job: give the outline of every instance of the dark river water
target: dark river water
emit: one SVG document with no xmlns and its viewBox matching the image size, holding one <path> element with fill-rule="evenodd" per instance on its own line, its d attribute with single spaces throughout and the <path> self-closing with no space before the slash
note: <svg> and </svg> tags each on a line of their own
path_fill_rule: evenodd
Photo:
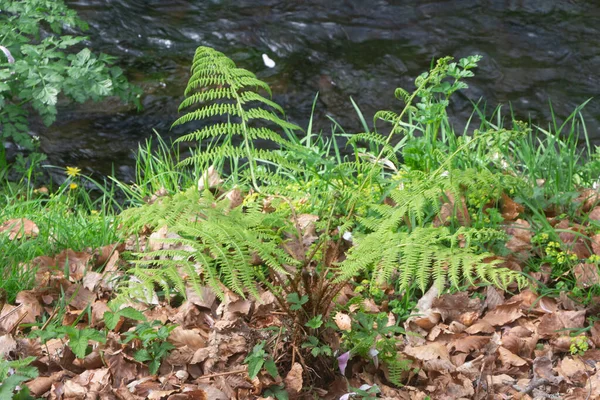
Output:
<svg viewBox="0 0 600 400">
<path fill-rule="evenodd" d="M 470 102 L 484 97 L 489 108 L 510 102 L 518 116 L 546 124 L 550 118 L 548 103 L 551 99 L 556 115 L 567 116 L 576 106 L 600 92 L 600 1 L 594 0 L 302 0 L 208 0 L 186 1 L 160 0 L 81 0 L 68 2 L 90 26 L 88 45 L 93 49 L 117 56 L 131 81 L 144 88 L 143 111 L 139 112 L 115 102 L 63 107 L 54 126 L 41 132 L 43 149 L 54 165 L 78 165 L 86 172 L 110 174 L 113 163 L 118 176 L 125 179 L 132 177 L 133 153 L 139 142 L 156 131 L 169 139 L 182 132 L 170 132 L 188 77 L 188 69 L 196 47 L 200 45 L 212 46 L 233 58 L 239 66 L 252 70 L 271 85 L 275 100 L 285 108 L 290 119 L 306 127 L 315 93 L 320 92 L 315 118 L 319 129 L 330 130 L 329 114 L 349 131 L 358 131 L 361 127 L 349 100 L 352 96 L 369 120 L 376 110 L 397 108 L 401 106 L 393 97 L 394 88 L 401 86 L 410 88 L 416 76 L 427 69 L 433 57 L 480 54 L 484 57 L 468 90 L 456 96 L 451 108 L 452 114 L 457 121 L 466 119 L 473 109 Z M 584 114 L 590 136 L 600 140 L 600 98 L 587 105 Z M 276 62 L 275 68 L 267 68 L 262 59 L 263 52 Z"/>
</svg>

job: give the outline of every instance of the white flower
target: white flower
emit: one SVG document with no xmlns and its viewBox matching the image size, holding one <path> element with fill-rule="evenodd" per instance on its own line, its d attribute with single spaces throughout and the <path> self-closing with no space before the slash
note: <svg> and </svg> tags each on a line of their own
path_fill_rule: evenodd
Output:
<svg viewBox="0 0 600 400">
<path fill-rule="evenodd" d="M 343 236 L 342 236 L 344 240 L 348 241 L 352 241 L 352 233 L 348 231 L 347 231 L 345 232 L 344 232 Z"/>
<path fill-rule="evenodd" d="M 269 68 L 274 68 L 276 64 L 267 54 L 262 54 L 263 61 L 266 67 L 267 66 Z"/>
</svg>

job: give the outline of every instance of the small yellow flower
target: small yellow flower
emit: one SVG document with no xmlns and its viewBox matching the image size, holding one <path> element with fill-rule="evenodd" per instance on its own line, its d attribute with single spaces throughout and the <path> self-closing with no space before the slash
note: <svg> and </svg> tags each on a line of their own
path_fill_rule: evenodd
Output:
<svg viewBox="0 0 600 400">
<path fill-rule="evenodd" d="M 75 183 L 70 183 L 69 188 L 71 190 L 73 190 L 77 188 L 79 186 Z"/>
<path fill-rule="evenodd" d="M 97 215 L 100 213 L 96 210 L 92 210 L 90 211 L 92 215 Z"/>
<path fill-rule="evenodd" d="M 76 177 L 80 174 L 81 170 L 80 168 L 76 167 L 71 167 L 67 166 L 66 169 L 66 173 L 68 176 L 73 178 Z"/>
</svg>

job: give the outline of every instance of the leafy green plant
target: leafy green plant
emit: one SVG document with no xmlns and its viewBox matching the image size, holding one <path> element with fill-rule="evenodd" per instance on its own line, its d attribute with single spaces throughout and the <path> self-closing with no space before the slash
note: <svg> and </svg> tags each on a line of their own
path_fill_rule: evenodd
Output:
<svg viewBox="0 0 600 400">
<path fill-rule="evenodd" d="M 254 379 L 264 367 L 267 372 L 274 378 L 277 378 L 279 375 L 276 364 L 271 356 L 265 351 L 266 341 L 261 341 L 253 347 L 252 351 L 248 355 L 243 362 L 248 364 L 248 374 L 250 379 Z"/>
<path fill-rule="evenodd" d="M 137 321 L 145 321 L 146 319 L 144 315 L 139 311 L 131 307 L 126 307 L 119 309 L 115 303 L 110 302 L 108 305 L 111 311 L 106 311 L 104 314 L 104 319 L 105 325 L 108 330 L 114 330 L 121 318 L 126 318 L 131 319 Z"/>
<path fill-rule="evenodd" d="M 89 344 L 90 341 L 94 341 L 102 343 L 106 343 L 106 336 L 104 333 L 92 328 L 86 327 L 82 329 L 72 326 L 60 326 L 56 324 L 48 324 L 44 330 L 33 330 L 30 335 L 33 337 L 39 337 L 42 343 L 44 344 L 52 339 L 61 339 L 66 336 L 69 339 L 67 345 L 73 352 L 77 358 L 83 358 L 88 354 Z"/>
<path fill-rule="evenodd" d="M 31 109 L 39 114 L 45 124 L 49 125 L 55 121 L 57 113 L 57 105 L 61 94 L 72 100 L 83 102 L 89 99 L 97 101 L 108 96 L 117 95 L 125 101 L 134 101 L 139 105 L 139 91 L 128 84 L 120 68 L 113 66 L 114 58 L 104 54 L 95 55 L 87 48 L 81 48 L 81 44 L 87 37 L 62 34 L 66 27 L 82 30 L 87 29 L 87 24 L 78 18 L 75 12 L 67 7 L 62 0 L 34 0 L 23 2 L 19 1 L 1 0 L 0 5 L 0 51 L 0 141 L 13 140 L 19 145 L 29 149 L 33 148 L 33 142 L 28 133 L 28 121 Z M 4 147 L 0 145 L 0 168 L 4 160 Z"/>
<path fill-rule="evenodd" d="M 589 349 L 588 340 L 588 339 L 586 335 L 579 335 L 571 338 L 570 347 L 570 351 L 571 355 L 577 355 L 582 356 Z"/>
<path fill-rule="evenodd" d="M 38 368 L 28 365 L 35 361 L 35 357 L 29 357 L 19 360 L 9 361 L 3 358 L 3 354 L 0 354 L 0 400 L 9 400 L 13 399 L 18 400 L 29 400 L 34 398 L 29 395 L 29 389 L 21 384 L 38 376 Z"/>
<path fill-rule="evenodd" d="M 332 357 L 333 353 L 330 346 L 324 344 L 320 342 L 318 338 L 314 336 L 308 336 L 306 342 L 302 343 L 301 348 L 310 350 L 310 354 L 314 357 L 318 357 L 321 355 Z"/>
<path fill-rule="evenodd" d="M 386 313 L 369 314 L 362 311 L 359 311 L 351 315 L 352 325 L 349 331 L 343 332 L 342 339 L 343 346 L 349 351 L 351 355 L 357 355 L 367 360 L 370 360 L 377 365 L 381 362 L 387 366 L 389 373 L 389 378 L 392 383 L 399 386 L 402 386 L 401 377 L 402 373 L 408 370 L 410 365 L 410 360 L 399 359 L 396 345 L 399 335 L 405 334 L 405 330 L 396 325 L 390 324 Z"/>
<path fill-rule="evenodd" d="M 130 331 L 124 333 L 125 338 L 122 343 L 126 344 L 134 340 L 139 340 L 142 347 L 135 351 L 134 356 L 135 360 L 142 363 L 149 362 L 148 366 L 151 374 L 156 374 L 162 361 L 175 347 L 167 341 L 170 333 L 176 327 L 175 325 L 165 326 L 159 321 L 144 322 L 136 326 L 134 330 Z"/>
</svg>

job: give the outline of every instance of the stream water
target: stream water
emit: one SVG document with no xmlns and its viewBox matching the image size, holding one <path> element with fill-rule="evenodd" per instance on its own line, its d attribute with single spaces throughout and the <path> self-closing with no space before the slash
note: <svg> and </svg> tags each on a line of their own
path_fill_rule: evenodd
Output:
<svg viewBox="0 0 600 400">
<path fill-rule="evenodd" d="M 451 55 L 457 58 L 478 53 L 484 57 L 468 89 L 455 97 L 450 110 L 457 120 L 467 118 L 472 110 L 471 102 L 484 97 L 489 108 L 510 102 L 518 116 L 545 124 L 550 120 L 549 99 L 557 116 L 567 116 L 576 106 L 600 92 L 600 2 L 593 0 L 360 0 L 76 0 L 68 2 L 90 26 L 88 45 L 93 49 L 117 56 L 131 81 L 144 88 L 144 111 L 138 112 L 116 102 L 65 106 L 59 112 L 59 121 L 49 129 L 40 129 L 42 147 L 54 165 L 76 165 L 88 172 L 110 174 L 112 165 L 123 180 L 132 177 L 133 154 L 138 142 L 151 135 L 154 130 L 169 138 L 179 133 L 169 132 L 189 76 L 188 69 L 196 47 L 200 45 L 212 46 L 232 57 L 240 66 L 251 70 L 272 86 L 275 100 L 285 108 L 290 119 L 306 127 L 315 93 L 320 93 L 315 116 L 317 127 L 327 132 L 331 124 L 327 116 L 335 117 L 348 131 L 360 130 L 360 124 L 349 100 L 352 96 L 368 119 L 379 109 L 393 109 L 401 106 L 393 97 L 394 88 L 401 86 L 409 88 L 417 75 L 428 68 L 432 58 Z M 589 134 L 600 140 L 600 98 L 591 102 L 584 111 Z M 262 57 L 263 52 L 276 62 L 275 68 L 265 67 Z"/>
</svg>

